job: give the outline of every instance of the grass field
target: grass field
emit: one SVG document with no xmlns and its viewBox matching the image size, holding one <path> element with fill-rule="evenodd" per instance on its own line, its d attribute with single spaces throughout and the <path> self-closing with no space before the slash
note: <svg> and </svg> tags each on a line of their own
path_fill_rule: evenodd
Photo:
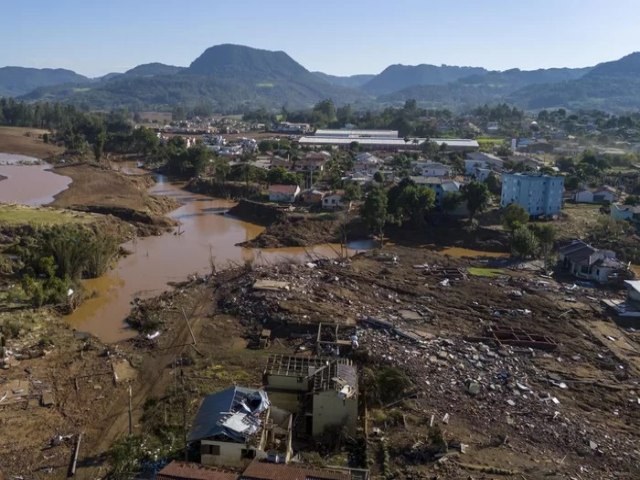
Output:
<svg viewBox="0 0 640 480">
<path fill-rule="evenodd" d="M 583 204 L 565 203 L 563 207 L 561 220 L 552 223 L 556 227 L 559 239 L 583 238 L 597 223 L 599 218 L 605 215 L 599 212 L 601 206 L 592 204 Z"/>
<path fill-rule="evenodd" d="M 12 226 L 27 225 L 35 226 L 52 225 L 60 225 L 74 223 L 88 223 L 94 220 L 92 215 L 78 212 L 41 207 L 31 207 L 20 205 L 0 205 L 0 224 Z"/>
<path fill-rule="evenodd" d="M 478 267 L 469 267 L 468 270 L 469 274 L 473 276 L 494 278 L 505 275 L 508 273 L 503 269 L 498 268 Z"/>
<path fill-rule="evenodd" d="M 44 159 L 64 152 L 64 148 L 49 144 L 44 143 L 41 136 L 49 131 L 40 129 L 17 127 L 0 127 L 0 152 L 4 153 L 19 154 Z"/>
</svg>

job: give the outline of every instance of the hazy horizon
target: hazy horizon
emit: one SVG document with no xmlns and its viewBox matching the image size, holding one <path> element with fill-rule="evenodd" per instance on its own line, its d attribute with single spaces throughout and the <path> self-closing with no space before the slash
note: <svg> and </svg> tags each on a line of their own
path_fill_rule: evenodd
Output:
<svg viewBox="0 0 640 480">
<path fill-rule="evenodd" d="M 45 0 L 24 0 L 2 7 L 8 21 L 0 32 L 0 42 L 13 48 L 0 50 L 0 65 L 42 68 L 65 68 L 90 77 L 125 71 L 138 65 L 155 62 L 186 67 L 208 47 L 225 43 L 240 44 L 262 49 L 284 51 L 310 71 L 320 71 L 333 75 L 376 74 L 391 64 L 417 65 L 424 64 L 484 67 L 491 70 L 585 67 L 617 59 L 640 49 L 640 30 L 635 27 L 640 14 L 640 2 L 621 0 L 610 2 L 595 0 L 538 1 L 527 7 L 504 0 L 487 0 L 481 3 L 468 0 L 448 3 L 413 0 L 398 0 L 391 5 L 363 1 L 339 2 L 332 0 L 302 6 L 292 0 L 267 3 L 257 0 L 217 3 L 201 0 L 186 0 L 179 6 L 166 0 L 112 1 L 99 4 L 77 0 L 61 0 L 53 5 Z"/>
</svg>

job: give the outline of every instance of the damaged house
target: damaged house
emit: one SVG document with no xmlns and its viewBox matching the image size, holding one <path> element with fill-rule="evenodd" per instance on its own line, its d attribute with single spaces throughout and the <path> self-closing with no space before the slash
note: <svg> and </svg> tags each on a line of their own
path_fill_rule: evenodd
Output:
<svg viewBox="0 0 640 480">
<path fill-rule="evenodd" d="M 202 465 L 244 466 L 253 459 L 264 459 L 278 463 L 287 463 L 292 456 L 291 438 L 292 416 L 288 412 L 272 407 L 266 392 L 261 390 L 233 386 L 225 390 L 205 397 L 199 409 L 188 436 L 188 441 L 192 443 L 197 442 L 200 448 Z"/>
<path fill-rule="evenodd" d="M 598 249 L 580 240 L 575 240 L 559 249 L 559 260 L 561 267 L 579 279 L 588 280 L 603 284 L 618 282 L 630 277 L 630 272 L 629 265 L 617 259 L 615 252 L 611 251 Z"/>
<path fill-rule="evenodd" d="M 338 358 L 304 357 L 281 355 L 271 355 L 264 373 L 264 383 L 275 404 L 296 414 L 296 431 L 307 435 L 320 436 L 330 428 L 343 427 L 351 434 L 356 432 L 358 413 L 358 381 L 357 370 L 350 359 Z"/>
</svg>

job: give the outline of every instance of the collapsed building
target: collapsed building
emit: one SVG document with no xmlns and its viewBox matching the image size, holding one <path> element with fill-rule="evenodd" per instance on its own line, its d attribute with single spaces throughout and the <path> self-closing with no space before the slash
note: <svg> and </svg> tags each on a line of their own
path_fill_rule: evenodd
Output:
<svg viewBox="0 0 640 480">
<path fill-rule="evenodd" d="M 320 436 L 332 428 L 345 428 L 350 434 L 354 434 L 357 428 L 358 408 L 358 381 L 357 370 L 351 360 L 343 358 L 329 358 L 280 355 L 270 355 L 263 377 L 264 384 L 273 402 L 282 408 L 296 414 L 295 427 L 296 434 L 305 435 Z"/>
<path fill-rule="evenodd" d="M 244 466 L 254 459 L 266 459 L 276 463 L 286 463 L 291 459 L 292 453 L 291 439 L 292 425 L 292 417 L 290 413 L 272 406 L 266 391 L 234 386 L 204 398 L 188 435 L 188 441 L 199 445 L 202 465 Z"/>
</svg>

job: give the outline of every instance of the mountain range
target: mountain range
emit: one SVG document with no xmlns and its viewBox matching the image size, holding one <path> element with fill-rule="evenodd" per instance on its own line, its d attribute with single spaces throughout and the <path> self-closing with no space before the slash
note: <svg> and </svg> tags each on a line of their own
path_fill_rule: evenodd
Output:
<svg viewBox="0 0 640 480">
<path fill-rule="evenodd" d="M 496 102 L 507 102 L 529 110 L 559 107 L 572 109 L 593 108 L 616 111 L 640 108 L 640 53 L 633 53 L 618 60 L 583 68 L 553 68 L 528 71 L 522 70 L 491 71 L 480 67 L 437 65 L 391 65 L 377 75 L 366 74 L 343 77 L 309 71 L 284 52 L 263 50 L 238 45 L 224 44 L 208 48 L 186 68 L 156 63 L 140 65 L 123 73 L 112 73 L 92 80 L 69 70 L 14 67 L 0 68 L 0 96 L 10 96 L 29 101 L 62 101 L 98 109 L 125 107 L 132 109 L 166 109 L 176 105 L 196 106 L 207 105 L 218 111 L 238 111 L 263 107 L 267 109 L 295 109 L 309 107 L 323 99 L 330 98 L 338 105 L 347 103 L 368 108 L 400 104 L 409 99 L 415 99 L 422 106 L 454 109 Z"/>
</svg>

